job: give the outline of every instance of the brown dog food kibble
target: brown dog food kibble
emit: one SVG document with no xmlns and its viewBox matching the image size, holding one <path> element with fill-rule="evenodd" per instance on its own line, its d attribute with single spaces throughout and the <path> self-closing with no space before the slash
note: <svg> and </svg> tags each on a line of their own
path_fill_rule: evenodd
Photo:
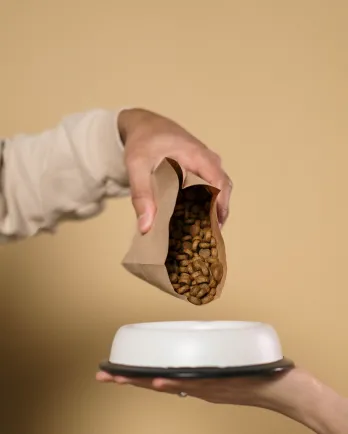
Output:
<svg viewBox="0 0 348 434">
<path fill-rule="evenodd" d="M 193 186 L 179 192 L 173 215 L 170 222 L 169 249 L 166 261 L 166 266 L 172 286 L 178 294 L 187 296 L 189 302 L 196 305 L 206 304 L 214 300 L 216 293 L 216 288 L 223 276 L 223 266 L 218 257 L 217 239 L 213 236 L 210 219 L 211 194 L 204 186 Z"/>
</svg>

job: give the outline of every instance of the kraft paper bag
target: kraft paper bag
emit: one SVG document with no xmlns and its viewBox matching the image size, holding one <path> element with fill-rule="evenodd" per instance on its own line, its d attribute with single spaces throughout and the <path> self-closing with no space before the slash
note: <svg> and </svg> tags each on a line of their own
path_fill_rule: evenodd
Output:
<svg viewBox="0 0 348 434">
<path fill-rule="evenodd" d="M 167 258 L 169 247 L 169 230 L 171 218 L 173 214 L 178 196 L 185 193 L 185 189 L 197 185 L 204 186 L 212 195 L 209 214 L 212 234 L 216 241 L 216 246 L 218 253 L 218 258 L 223 267 L 223 275 L 216 288 L 214 300 L 220 297 L 225 282 L 227 270 L 225 247 L 219 226 L 217 216 L 216 199 L 220 191 L 192 173 L 184 171 L 177 162 L 168 158 L 164 158 L 152 175 L 153 189 L 157 211 L 153 225 L 149 232 L 143 235 L 138 231 L 135 235 L 131 246 L 122 263 L 125 269 L 142 280 L 177 298 L 188 301 L 186 296 L 178 294 L 173 288 L 165 263 Z"/>
</svg>

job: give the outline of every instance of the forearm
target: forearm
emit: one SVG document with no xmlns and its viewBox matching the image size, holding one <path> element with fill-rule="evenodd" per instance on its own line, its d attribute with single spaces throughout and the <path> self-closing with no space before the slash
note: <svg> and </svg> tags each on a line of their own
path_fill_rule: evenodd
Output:
<svg viewBox="0 0 348 434">
<path fill-rule="evenodd" d="M 265 393 L 260 406 L 283 414 L 288 417 L 306 426 L 319 434 L 348 434 L 348 400 L 340 396 L 330 388 L 317 380 L 310 374 L 300 369 L 296 368 L 279 380 L 277 387 L 270 387 Z"/>
<path fill-rule="evenodd" d="M 118 113 L 105 110 L 93 110 L 88 112 L 69 116 L 54 128 L 37 135 L 22 135 L 7 139 L 1 155 L 0 216 L 0 236 L 6 240 L 32 236 L 41 231 L 53 229 L 61 217 L 71 216 L 82 218 L 87 218 L 101 211 L 101 201 L 106 196 L 123 196 L 129 193 L 127 174 L 123 159 L 123 146 L 118 129 Z"/>
</svg>

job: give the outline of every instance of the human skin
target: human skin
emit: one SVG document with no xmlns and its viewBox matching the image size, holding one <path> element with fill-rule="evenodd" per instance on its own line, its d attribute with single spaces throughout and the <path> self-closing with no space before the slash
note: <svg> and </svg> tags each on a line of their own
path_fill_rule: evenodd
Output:
<svg viewBox="0 0 348 434">
<path fill-rule="evenodd" d="M 284 374 L 277 374 L 272 377 L 255 377 L 220 379 L 198 380 L 142 379 L 119 377 L 114 377 L 104 372 L 97 373 L 97 380 L 104 383 L 113 383 L 117 385 L 130 385 L 164 393 L 178 394 L 183 391 L 189 396 L 207 401 L 216 404 L 226 404 L 256 407 L 262 408 L 282 414 L 294 420 L 311 429 L 318 434 L 348 434 L 348 400 L 340 395 L 317 379 L 310 373 L 300 368 L 295 368 Z"/>
<path fill-rule="evenodd" d="M 118 126 L 122 140 L 125 146 L 125 162 L 128 172 L 130 182 L 132 202 L 137 215 L 139 228 L 142 233 L 146 233 L 152 225 L 156 210 L 151 184 L 151 174 L 165 156 L 174 159 L 186 170 L 194 173 L 221 190 L 217 200 L 217 208 L 219 224 L 223 225 L 228 217 L 230 196 L 232 189 L 232 182 L 222 167 L 220 157 L 195 137 L 175 122 L 165 117 L 144 109 L 131 109 L 122 111 L 118 117 Z"/>
</svg>

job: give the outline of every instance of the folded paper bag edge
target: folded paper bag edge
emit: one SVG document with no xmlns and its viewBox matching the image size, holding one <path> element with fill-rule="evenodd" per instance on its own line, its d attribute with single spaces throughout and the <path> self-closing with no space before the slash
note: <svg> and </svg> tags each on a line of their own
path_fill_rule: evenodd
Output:
<svg viewBox="0 0 348 434">
<path fill-rule="evenodd" d="M 134 267 L 132 266 L 136 264 L 129 264 L 125 263 L 127 264 L 122 264 L 123 266 L 128 272 L 144 282 L 161 290 L 167 294 L 181 299 L 186 299 L 186 297 L 182 295 L 178 294 L 174 291 L 172 289 L 171 285 L 164 288 L 161 281 L 158 283 L 153 278 L 150 283 L 147 277 L 148 273 L 159 275 L 164 272 L 166 273 L 166 277 L 168 276 L 166 268 L 163 271 L 163 265 L 158 265 L 148 264 L 141 266 Z M 155 274 L 154 272 L 155 269 Z"/>
<path fill-rule="evenodd" d="M 174 210 L 179 184 L 178 174 L 167 159 L 165 157 L 152 174 L 152 181 L 154 193 L 154 197 L 157 209 L 153 224 L 149 231 L 145 234 L 141 234 L 137 228 L 131 244 L 121 264 L 136 264 L 138 263 L 150 265 L 164 265 L 163 255 L 167 255 L 169 239 L 169 222 Z"/>
</svg>

